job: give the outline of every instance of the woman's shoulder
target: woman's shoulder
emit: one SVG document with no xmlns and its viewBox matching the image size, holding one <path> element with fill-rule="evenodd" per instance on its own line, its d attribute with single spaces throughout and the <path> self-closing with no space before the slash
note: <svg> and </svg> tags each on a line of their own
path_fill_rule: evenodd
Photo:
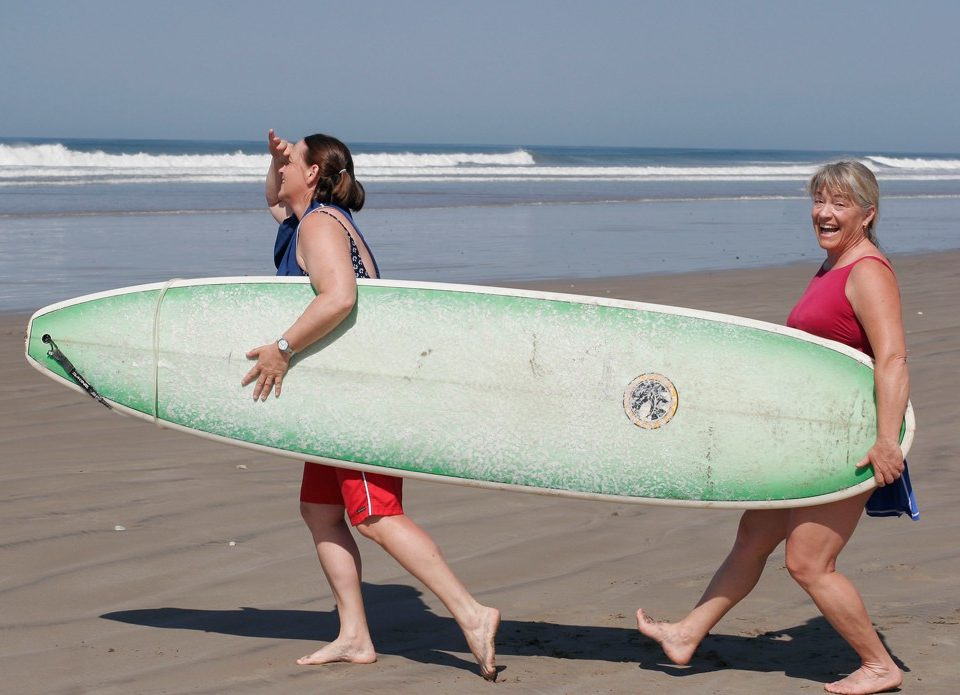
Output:
<svg viewBox="0 0 960 695">
<path fill-rule="evenodd" d="M 348 231 L 355 226 L 351 217 L 348 213 L 338 207 L 330 205 L 317 205 L 306 212 L 301 221 L 301 230 L 309 230 L 313 229 L 320 230 L 329 229 L 343 231 Z"/>
<path fill-rule="evenodd" d="M 877 250 L 865 254 L 855 259 L 848 264 L 850 271 L 851 277 L 856 275 L 860 276 L 877 274 L 889 276 L 893 274 L 893 265 L 887 257 Z"/>
<path fill-rule="evenodd" d="M 891 263 L 886 257 L 878 252 L 862 256 L 852 262 L 847 285 L 848 291 L 856 291 L 862 288 L 868 295 L 875 291 L 887 288 L 891 291 L 898 290 L 898 282 Z"/>
</svg>

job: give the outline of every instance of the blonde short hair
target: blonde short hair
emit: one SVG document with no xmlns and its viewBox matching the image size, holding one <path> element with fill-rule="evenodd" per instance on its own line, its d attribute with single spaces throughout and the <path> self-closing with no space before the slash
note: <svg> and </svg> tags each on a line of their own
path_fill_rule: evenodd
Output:
<svg viewBox="0 0 960 695">
<path fill-rule="evenodd" d="M 871 243 L 877 243 L 874 227 L 879 215 L 879 185 L 872 171 L 859 161 L 839 161 L 821 166 L 814 174 L 808 184 L 808 191 L 812 198 L 822 189 L 844 193 L 857 203 L 863 210 L 874 209 L 874 215 L 866 229 L 867 237 Z"/>
</svg>

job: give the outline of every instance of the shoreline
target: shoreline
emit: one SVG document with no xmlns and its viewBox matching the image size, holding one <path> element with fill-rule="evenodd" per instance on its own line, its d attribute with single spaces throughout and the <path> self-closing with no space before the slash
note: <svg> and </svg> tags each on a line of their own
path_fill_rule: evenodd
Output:
<svg viewBox="0 0 960 695">
<path fill-rule="evenodd" d="M 694 604 L 732 541 L 740 513 L 587 501 L 410 481 L 405 484 L 407 510 L 435 539 L 453 568 L 478 599 L 501 609 L 504 618 L 497 640 L 500 677 L 496 686 L 483 682 L 447 609 L 380 549 L 361 538 L 366 602 L 380 661 L 370 666 L 297 667 L 293 661 L 336 634 L 334 604 L 296 509 L 300 470 L 292 462 L 177 433 L 112 413 L 35 372 L 23 359 L 22 336 L 30 311 L 0 311 L 0 339 L 8 356 L 0 371 L 13 393 L 0 404 L 0 482 L 5 492 L 0 518 L 0 666 L 12 693 L 215 693 L 299 693 L 306 689 L 428 693 L 559 692 L 793 693 L 820 685 L 857 667 L 857 659 L 784 570 L 782 548 L 773 555 L 756 590 L 718 625 L 686 669 L 665 664 L 660 649 L 637 633 L 633 613 L 641 605 L 658 618 L 676 619 Z M 918 430 L 910 458 L 922 521 L 865 518 L 839 563 L 862 593 L 880 634 L 905 671 L 903 692 L 948 693 L 955 689 L 954 658 L 960 614 L 955 591 L 960 555 L 955 539 L 960 519 L 952 493 L 960 485 L 959 446 L 954 432 L 960 411 L 960 319 L 954 302 L 960 295 L 960 251 L 891 256 L 901 284 Z M 821 260 L 812 259 L 783 266 L 610 278 L 547 280 L 495 284 L 682 306 L 781 323 Z"/>
<path fill-rule="evenodd" d="M 383 275 L 388 278 L 471 284 L 509 284 L 518 280 L 563 284 L 563 278 L 615 278 L 638 274 L 660 278 L 682 273 L 789 267 L 798 262 L 820 263 L 820 252 L 806 222 L 808 204 L 799 198 L 787 200 L 712 200 L 591 205 L 548 203 L 542 205 L 486 208 L 453 207 L 424 210 L 364 210 L 358 222 L 380 258 Z M 257 276 L 275 273 L 270 256 L 277 228 L 267 213 L 250 211 L 243 213 L 123 216 L 53 217 L 0 220 L 0 310 L 30 310 L 89 293 L 181 277 Z M 893 200 L 884 208 L 881 235 L 888 252 L 896 256 L 957 251 L 958 241 L 952 221 L 960 215 L 960 198 Z M 58 252 L 37 255 L 33 248 L 37 237 L 48 238 Z M 668 304 L 697 304 L 694 297 L 661 302 Z M 472 201 L 458 198 L 459 206 Z"/>
<path fill-rule="evenodd" d="M 722 284 L 724 274 L 750 273 L 755 276 L 755 283 L 784 279 L 792 280 L 799 279 L 805 284 L 822 261 L 814 258 L 802 258 L 779 264 L 698 270 L 653 272 L 642 274 L 624 274 L 596 277 L 579 277 L 563 276 L 533 279 L 511 280 L 490 279 L 466 282 L 438 281 L 447 284 L 459 284 L 524 289 L 608 297 L 642 302 L 707 310 L 752 318 L 759 318 L 739 311 L 732 300 L 723 303 L 729 310 L 710 309 L 706 306 L 686 305 L 683 301 L 695 301 L 700 297 L 697 292 L 685 293 L 682 288 L 701 279 Z M 907 264 L 911 268 L 917 263 L 925 263 L 929 259 L 945 257 L 955 258 L 960 264 L 960 249 L 949 249 L 941 251 L 920 251 L 888 254 L 896 269 L 899 263 Z M 22 317 L 24 324 L 35 311 L 53 303 L 74 298 L 65 296 L 30 308 L 0 306 L 0 323 L 14 316 Z M 781 319 L 773 318 L 759 319 L 782 324 L 786 317 L 786 313 Z M 104 288 L 76 295 L 82 296 L 112 289 Z M 164 282 L 167 278 L 134 283 Z M 414 280 L 406 277 L 387 278 L 383 279 Z M 717 301 L 717 297 L 707 297 L 708 302 Z M 249 273 L 238 276 L 246 277 Z"/>
</svg>

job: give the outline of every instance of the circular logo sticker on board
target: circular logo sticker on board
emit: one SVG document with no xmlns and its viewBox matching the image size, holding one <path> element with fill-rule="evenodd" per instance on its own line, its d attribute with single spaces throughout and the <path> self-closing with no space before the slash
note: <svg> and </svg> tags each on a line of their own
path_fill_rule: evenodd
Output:
<svg viewBox="0 0 960 695">
<path fill-rule="evenodd" d="M 624 408 L 627 416 L 636 425 L 645 429 L 655 429 L 663 426 L 673 418 L 678 406 L 678 393 L 672 382 L 665 376 L 655 373 L 647 373 L 639 376 L 629 383 L 624 393 Z"/>
</svg>

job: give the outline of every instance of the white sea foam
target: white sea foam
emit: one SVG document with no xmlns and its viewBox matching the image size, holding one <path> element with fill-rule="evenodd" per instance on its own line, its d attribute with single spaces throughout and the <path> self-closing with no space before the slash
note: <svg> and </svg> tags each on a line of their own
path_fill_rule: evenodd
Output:
<svg viewBox="0 0 960 695">
<path fill-rule="evenodd" d="M 815 165 L 795 162 L 748 162 L 733 164 L 658 165 L 635 162 L 625 165 L 596 162 L 586 165 L 573 161 L 567 165 L 536 161 L 535 155 L 523 148 L 508 152 L 494 153 L 453 151 L 447 152 L 372 152 L 355 154 L 356 173 L 359 180 L 385 183 L 408 182 L 454 182 L 471 183 L 515 181 L 546 182 L 610 181 L 669 182 L 805 181 L 815 170 Z M 262 181 L 269 164 L 268 154 L 248 154 L 241 151 L 216 154 L 191 154 L 113 153 L 72 149 L 60 143 L 44 144 L 0 144 L 0 186 L 11 187 L 42 185 L 204 183 L 238 183 Z M 909 158 L 875 155 L 862 158 L 882 179 L 929 181 L 960 180 L 960 159 Z"/>
<path fill-rule="evenodd" d="M 903 158 L 883 156 L 871 156 L 866 158 L 868 163 L 874 163 L 882 168 L 886 168 L 913 171 L 932 172 L 937 171 L 960 172 L 960 159 L 937 159 L 915 158 Z"/>
<path fill-rule="evenodd" d="M 661 181 L 752 180 L 783 180 L 804 179 L 814 172 L 815 167 L 786 165 L 776 166 L 704 167 L 628 166 L 546 166 L 528 165 L 521 169 L 499 166 L 471 167 L 457 167 L 445 170 L 419 166 L 395 167 L 380 166 L 361 170 L 365 175 L 399 180 L 400 176 L 419 180 L 423 177 L 441 177 L 459 180 L 507 180 L 512 179 L 535 180 L 638 180 Z M 358 164 L 358 177 L 361 171 Z"/>
<path fill-rule="evenodd" d="M 534 157 L 528 152 L 523 149 L 508 153 L 464 153 L 460 152 L 444 153 L 359 153 L 354 156 L 355 166 L 360 169 L 397 168 L 405 169 L 428 168 L 450 168 L 468 165 L 511 167 L 528 167 L 534 165 Z"/>
<path fill-rule="evenodd" d="M 70 149 L 59 143 L 34 145 L 16 145 L 0 144 L 0 182 L 49 183 L 107 182 L 206 181 L 246 180 L 254 177 L 262 178 L 269 161 L 266 155 L 248 155 L 241 152 L 222 154 L 155 155 L 143 153 L 108 154 L 102 151 L 85 152 Z"/>
<path fill-rule="evenodd" d="M 229 154 L 167 154 L 129 153 L 112 154 L 101 151 L 80 151 L 71 149 L 59 143 L 22 145 L 0 144 L 0 185 L 103 183 L 221 182 L 230 183 L 261 180 L 269 165 L 269 156 L 265 154 L 247 154 L 239 151 Z M 401 178 L 438 174 L 456 176 L 470 172 L 495 170 L 498 177 L 502 171 L 533 166 L 534 157 L 523 149 L 507 153 L 384 153 L 356 154 L 355 161 L 358 176 Z"/>
</svg>

